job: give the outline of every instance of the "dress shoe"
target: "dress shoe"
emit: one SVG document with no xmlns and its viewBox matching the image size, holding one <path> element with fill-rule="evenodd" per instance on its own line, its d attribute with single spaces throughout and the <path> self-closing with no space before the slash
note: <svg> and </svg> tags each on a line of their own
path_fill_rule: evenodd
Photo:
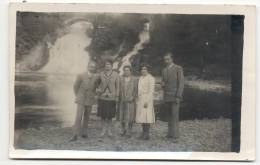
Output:
<svg viewBox="0 0 260 165">
<path fill-rule="evenodd" d="M 150 138 L 150 136 L 149 135 L 145 135 L 144 138 L 144 140 L 149 140 Z"/>
<path fill-rule="evenodd" d="M 178 138 L 173 138 L 172 142 L 174 143 L 178 143 L 179 139 L 178 141 Z"/>
<path fill-rule="evenodd" d="M 145 134 L 143 133 L 137 138 L 140 140 L 144 140 Z"/>
<path fill-rule="evenodd" d="M 78 138 L 77 136 L 73 136 L 69 141 L 70 142 L 76 141 Z"/>
<path fill-rule="evenodd" d="M 113 135 L 111 129 L 108 129 L 107 134 L 109 138 L 110 136 L 110 139 Z"/>
<path fill-rule="evenodd" d="M 103 128 L 99 136 L 101 138 L 103 138 L 105 136 L 106 132 L 105 128 L 104 130 Z"/>
<path fill-rule="evenodd" d="M 126 135 L 126 130 L 124 130 L 124 132 L 123 130 L 121 134 L 119 135 L 124 136 Z"/>
<path fill-rule="evenodd" d="M 165 138 L 169 138 L 170 139 L 174 137 L 171 135 L 166 135 Z"/>
<path fill-rule="evenodd" d="M 88 135 L 87 134 L 83 134 L 81 137 L 85 139 L 89 138 L 88 137 Z"/>
<path fill-rule="evenodd" d="M 129 138 L 131 138 L 132 134 L 132 131 L 127 131 L 126 133 L 126 137 Z"/>
</svg>

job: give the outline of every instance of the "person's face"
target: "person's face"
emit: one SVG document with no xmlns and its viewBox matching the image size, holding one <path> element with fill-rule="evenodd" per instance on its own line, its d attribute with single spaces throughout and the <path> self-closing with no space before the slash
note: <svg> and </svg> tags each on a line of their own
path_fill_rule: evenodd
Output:
<svg viewBox="0 0 260 165">
<path fill-rule="evenodd" d="M 94 64 L 89 64 L 87 68 L 89 72 L 94 73 L 96 69 L 96 65 Z"/>
<path fill-rule="evenodd" d="M 128 77 L 129 76 L 131 75 L 131 72 L 129 68 L 125 68 L 124 71 L 124 75 Z"/>
<path fill-rule="evenodd" d="M 172 59 L 170 55 L 166 55 L 165 57 L 164 55 L 164 60 L 166 64 L 167 65 L 168 65 L 172 63 Z"/>
<path fill-rule="evenodd" d="M 108 62 L 106 62 L 105 65 L 105 70 L 110 71 L 108 70 L 112 70 L 112 64 Z"/>
<path fill-rule="evenodd" d="M 141 70 L 141 74 L 144 76 L 148 74 L 148 70 L 147 67 L 142 67 Z"/>
</svg>

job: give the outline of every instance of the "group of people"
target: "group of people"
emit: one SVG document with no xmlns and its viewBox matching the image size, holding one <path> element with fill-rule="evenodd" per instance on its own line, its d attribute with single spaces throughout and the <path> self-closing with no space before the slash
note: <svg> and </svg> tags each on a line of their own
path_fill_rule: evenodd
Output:
<svg viewBox="0 0 260 165">
<path fill-rule="evenodd" d="M 89 63 L 87 70 L 88 71 L 78 75 L 74 85 L 74 90 L 76 97 L 77 111 L 74 126 L 74 131 L 73 136 L 69 141 L 76 141 L 80 135 L 83 138 L 87 138 L 88 124 L 91 111 L 93 105 L 97 103 L 97 114 L 101 119 L 102 129 L 99 137 L 112 136 L 112 119 L 117 116 L 121 123 L 121 136 L 125 136 L 130 137 L 132 134 L 132 128 L 134 123 L 142 124 L 142 131 L 140 139 L 146 140 L 150 140 L 150 125 L 155 123 L 155 114 L 153 100 L 155 85 L 155 78 L 150 73 L 150 67 L 146 64 L 142 64 L 140 68 L 140 76 L 135 78 L 132 74 L 132 68 L 128 65 L 123 67 L 123 75 L 121 76 L 115 71 L 113 69 L 113 61 L 107 59 L 105 62 L 104 70 L 97 74 L 96 71 L 96 63 Z M 175 64 L 171 53 L 167 53 L 163 56 L 166 66 L 162 72 L 162 79 L 161 83 L 163 90 L 163 100 L 166 108 L 168 119 L 168 133 L 166 137 L 177 141 L 179 136 L 179 107 L 182 96 L 184 85 L 184 79 L 182 67 Z"/>
</svg>

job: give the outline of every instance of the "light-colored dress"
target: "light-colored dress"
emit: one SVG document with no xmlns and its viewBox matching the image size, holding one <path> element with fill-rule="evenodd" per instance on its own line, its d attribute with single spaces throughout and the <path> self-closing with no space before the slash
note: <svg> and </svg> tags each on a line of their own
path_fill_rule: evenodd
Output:
<svg viewBox="0 0 260 165">
<path fill-rule="evenodd" d="M 141 76 L 139 79 L 138 86 L 138 97 L 137 101 L 136 118 L 136 123 L 155 123 L 155 116 L 153 99 L 153 95 L 154 91 L 155 81 L 154 77 L 150 74 L 149 74 L 145 76 Z M 145 103 L 147 103 L 147 107 L 145 107 Z"/>
</svg>

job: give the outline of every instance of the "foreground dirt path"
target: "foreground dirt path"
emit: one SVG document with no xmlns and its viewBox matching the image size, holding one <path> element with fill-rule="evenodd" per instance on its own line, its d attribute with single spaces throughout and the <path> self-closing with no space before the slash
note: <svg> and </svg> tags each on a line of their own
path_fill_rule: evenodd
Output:
<svg viewBox="0 0 260 165">
<path fill-rule="evenodd" d="M 113 138 L 108 137 L 100 138 L 98 136 L 101 130 L 99 119 L 92 119 L 89 125 L 89 139 L 80 139 L 75 142 L 68 142 L 72 134 L 72 127 L 60 127 L 47 124 L 37 129 L 33 128 L 29 128 L 22 130 L 17 130 L 16 133 L 15 144 L 17 148 L 28 149 L 45 149 L 68 150 L 85 150 L 123 151 L 209 151 L 227 152 L 230 151 L 231 139 L 231 120 L 222 118 L 218 119 L 190 120 L 180 122 L 180 138 L 178 143 L 174 143 L 165 137 L 167 130 L 167 123 L 159 121 L 151 127 L 151 139 L 147 141 L 138 140 L 137 138 L 140 134 L 141 130 L 141 126 L 137 124 L 134 125 L 132 138 L 120 137 L 120 123 L 116 121 L 113 122 Z"/>
</svg>

